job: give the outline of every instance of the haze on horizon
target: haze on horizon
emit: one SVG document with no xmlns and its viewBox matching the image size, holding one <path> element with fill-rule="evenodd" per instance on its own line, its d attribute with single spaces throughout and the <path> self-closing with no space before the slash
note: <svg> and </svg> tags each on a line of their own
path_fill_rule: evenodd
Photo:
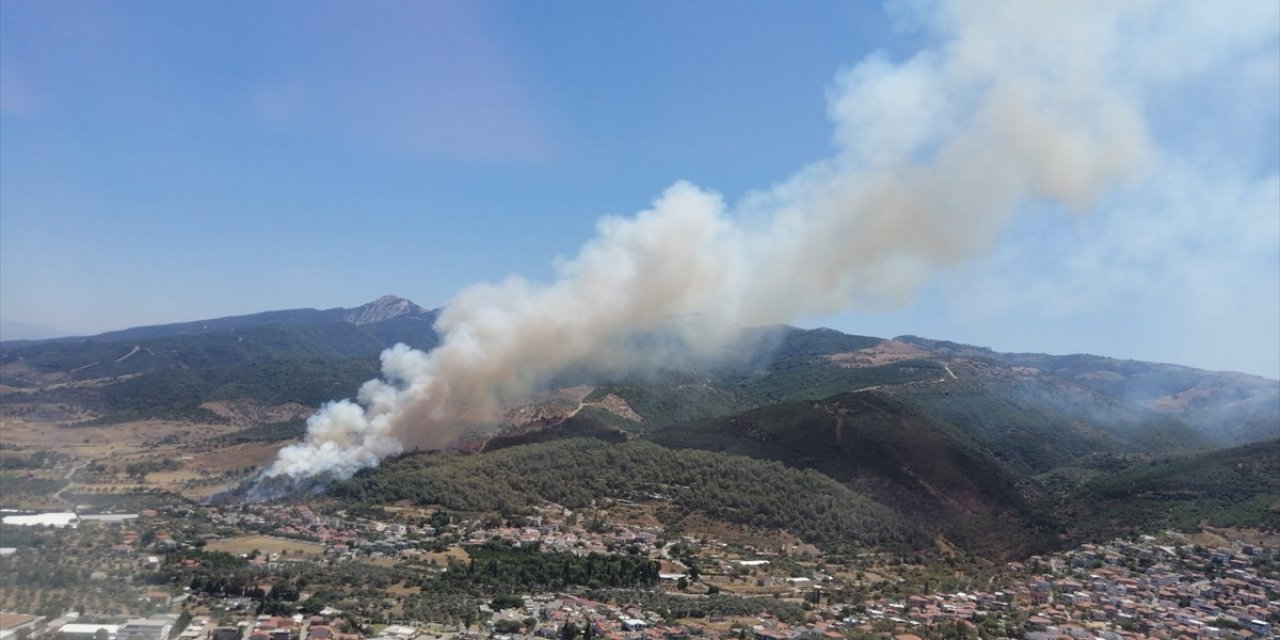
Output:
<svg viewBox="0 0 1280 640">
<path fill-rule="evenodd" d="M 343 5 L 233 3 L 60 5 L 21 1 L 4 4 L 0 36 L 0 317 L 83 333 L 292 307 L 356 306 L 388 292 L 436 307 L 470 284 L 518 274 L 535 282 L 553 279 L 552 257 L 574 256 L 603 214 L 631 216 L 680 179 L 719 194 L 736 211 L 749 211 L 750 198 L 842 146 L 868 144 L 829 122 L 841 119 L 837 72 L 870 58 L 901 65 L 935 44 L 935 30 L 900 4 L 809 3 L 779 15 L 763 3 L 591 6 L 460 3 Z M 1086 352 L 1280 377 L 1280 11 L 1266 2 L 1239 6 L 1175 5 L 1143 24 L 1123 26 L 1152 35 L 1144 49 L 1127 51 L 1140 74 L 1155 157 L 1133 180 L 1105 193 L 1088 215 L 1065 215 L 1059 205 L 1033 204 L 974 259 L 946 265 L 911 296 L 845 310 L 815 309 L 800 322 L 882 337 L 910 333 L 1015 351 Z M 1052 24 L 992 25 L 992 28 L 1052 29 Z M 922 122 L 939 114 L 919 103 Z M 1195 20 L 1170 20 L 1178 11 L 1194 13 Z M 1089 43 L 1068 33 L 1063 42 Z"/>
</svg>

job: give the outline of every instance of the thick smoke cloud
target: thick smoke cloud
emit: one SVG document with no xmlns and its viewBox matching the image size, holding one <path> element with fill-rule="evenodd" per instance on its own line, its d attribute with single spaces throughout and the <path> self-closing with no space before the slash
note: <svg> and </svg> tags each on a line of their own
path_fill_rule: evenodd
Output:
<svg viewBox="0 0 1280 640">
<path fill-rule="evenodd" d="M 383 377 L 365 383 L 356 400 L 329 403 L 309 420 L 305 442 L 285 449 L 264 475 L 300 478 L 322 475 L 345 477 L 407 448 L 440 448 L 455 440 L 466 423 L 479 421 L 564 368 L 585 363 L 604 371 L 657 365 L 665 354 L 635 347 L 630 337 L 659 328 L 676 331 L 694 356 L 712 357 L 734 338 L 739 327 L 784 322 L 799 316 L 898 306 L 938 271 L 987 253 L 1018 212 L 1029 207 L 1087 214 L 1103 196 L 1146 179 L 1163 152 L 1145 121 L 1150 99 L 1240 48 L 1273 40 L 1278 17 L 1268 18 L 1268 1 L 1244 7 L 1262 16 L 1214 4 L 1213 29 L 1187 53 L 1184 41 L 1168 39 L 1202 21 L 1202 3 L 955 2 L 894 7 L 898 15 L 929 31 L 937 45 L 903 61 L 874 55 L 837 74 L 826 95 L 836 148 L 831 157 L 804 168 L 789 179 L 730 206 L 717 194 L 684 181 L 672 185 L 646 209 L 629 218 L 609 217 L 598 222 L 596 235 L 545 284 L 515 278 L 468 287 L 448 303 L 437 324 L 443 342 L 428 354 L 399 345 L 382 354 Z"/>
</svg>

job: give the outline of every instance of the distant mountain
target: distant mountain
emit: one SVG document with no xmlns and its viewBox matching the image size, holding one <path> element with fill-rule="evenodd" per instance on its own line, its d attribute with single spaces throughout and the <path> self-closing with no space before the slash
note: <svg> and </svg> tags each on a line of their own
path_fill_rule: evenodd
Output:
<svg viewBox="0 0 1280 640">
<path fill-rule="evenodd" d="M 1242 373 L 1208 371 L 1179 365 L 1126 360 L 1083 354 L 1059 356 L 1031 353 L 999 353 L 986 348 L 904 335 L 899 340 L 928 351 L 939 357 L 987 361 L 1028 374 L 1050 375 L 1105 395 L 1125 405 L 1149 409 L 1190 424 L 1217 443 L 1227 445 L 1258 441 L 1280 437 L 1280 385 L 1277 381 Z"/>
<path fill-rule="evenodd" d="M 434 320 L 434 315 L 429 311 L 406 299 L 388 295 L 351 310 L 343 315 L 343 321 L 359 326 L 375 324 L 395 319 L 412 318 L 429 318 Z"/>
<path fill-rule="evenodd" d="M 231 366 L 270 360 L 339 359 L 375 354 L 398 341 L 429 349 L 437 340 L 433 327 L 436 314 L 400 297 L 386 296 L 354 309 L 294 309 L 171 324 L 138 327 L 91 336 L 35 341 L 12 341 L 0 343 L 0 372 L 9 386 L 94 379 L 163 370 Z"/>
<path fill-rule="evenodd" d="M 172 324 L 140 327 L 85 337 L 0 343 L 0 385 L 19 393 L 5 396 L 5 411 L 52 421 L 117 421 L 148 417 L 217 420 L 220 416 L 201 406 L 211 401 L 250 401 L 260 404 L 294 403 L 313 407 L 327 399 L 353 395 L 360 383 L 377 373 L 377 355 L 399 341 L 426 350 L 438 343 L 434 323 L 437 313 L 400 298 L 387 296 L 353 309 L 295 309 Z"/>
<path fill-rule="evenodd" d="M 0 342 L 14 340 L 36 340 L 65 337 L 73 335 L 72 332 L 44 325 L 19 322 L 0 318 Z"/>
<path fill-rule="evenodd" d="M 986 349 L 906 336 L 889 340 L 841 334 L 835 331 L 782 328 L 770 354 L 718 369 L 673 371 L 661 376 L 598 382 L 584 409 L 589 416 L 603 413 L 589 402 L 614 396 L 637 414 L 639 420 L 604 419 L 627 431 L 646 432 L 681 423 L 736 414 L 755 408 L 804 400 L 821 400 L 847 391 L 871 390 L 890 395 L 926 414 L 960 427 L 1005 463 L 1024 473 L 1041 473 L 1077 456 L 1098 451 L 1123 452 L 1166 451 L 1262 440 L 1280 435 L 1280 382 L 1236 374 L 1092 357 L 1100 363 L 1125 365 L 1104 381 L 1083 377 L 1067 366 L 1082 356 L 1038 356 L 999 353 Z M 1198 402 L 1176 412 L 1164 398 L 1193 395 Z M 1135 393 L 1135 389 L 1149 389 L 1146 395 Z"/>
<path fill-rule="evenodd" d="M 115 342 L 227 332 L 266 326 L 300 326 L 335 323 L 339 322 L 360 326 L 379 323 L 395 319 L 413 319 L 434 322 L 435 312 L 425 309 L 406 299 L 388 295 L 354 308 L 336 308 L 320 310 L 310 308 L 269 311 L 252 314 L 178 323 L 142 326 L 71 339 L 80 342 Z M 9 344 L 7 339 L 0 347 L 5 352 L 35 345 Z M 46 339 L 34 340 L 47 343 Z"/>
<path fill-rule="evenodd" d="M 1129 404 L 1148 408 L 1190 424 L 1220 444 L 1229 445 L 1280 437 L 1280 386 L 1273 380 L 1241 373 L 1208 371 L 1170 364 L 1157 364 L 1087 355 L 1049 356 L 1038 354 L 1004 354 L 1001 359 L 1012 365 L 1034 367 L 1120 399 Z"/>
<path fill-rule="evenodd" d="M 888 340 L 823 329 L 765 328 L 751 329 L 720 361 L 636 378 L 608 378 L 586 370 L 566 372 L 549 387 L 590 386 L 580 415 L 627 432 L 649 432 L 680 423 L 734 415 L 761 407 L 826 398 L 855 390 L 877 390 L 945 423 L 955 425 L 1017 473 L 1044 473 L 1089 452 L 1166 451 L 1256 441 L 1280 435 L 1280 383 L 1252 376 L 1098 357 L 998 353 L 989 349 L 910 336 Z M 427 350 L 439 341 L 432 325 L 439 313 L 402 298 L 386 296 L 355 308 L 285 310 L 191 322 L 133 328 L 87 337 L 0 343 L 0 384 L 25 393 L 5 399 L 48 419 L 131 419 L 141 416 L 211 418 L 200 406 L 211 400 L 314 405 L 327 399 L 350 396 L 376 369 L 377 353 L 398 341 Z"/>
</svg>

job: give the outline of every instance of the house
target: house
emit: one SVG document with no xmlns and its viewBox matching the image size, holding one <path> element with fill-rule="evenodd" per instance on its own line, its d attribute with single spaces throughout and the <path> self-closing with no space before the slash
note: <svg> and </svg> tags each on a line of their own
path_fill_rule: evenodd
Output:
<svg viewBox="0 0 1280 640">
<path fill-rule="evenodd" d="M 173 624 L 172 620 L 165 618 L 150 618 L 146 619 L 130 619 L 118 630 L 117 640 L 165 640 L 168 636 Z M 167 600 L 168 593 L 164 594 Z"/>
<path fill-rule="evenodd" d="M 1271 634 L 1271 624 L 1263 620 L 1251 619 L 1243 622 L 1250 631 L 1260 635 L 1267 636 Z"/>
<path fill-rule="evenodd" d="M 334 633 L 331 627 L 323 625 L 314 625 L 309 628 L 307 636 L 309 640 L 329 640 L 334 637 Z"/>
<path fill-rule="evenodd" d="M 210 635 L 210 640 L 240 640 L 241 636 L 241 632 L 240 628 L 232 626 L 222 626 L 214 629 Z"/>
<path fill-rule="evenodd" d="M 764 627 L 755 627 L 753 630 L 755 640 L 792 640 L 793 634 L 790 630 L 783 628 L 776 628 L 772 629 Z"/>
<path fill-rule="evenodd" d="M 404 625 L 389 625 L 382 630 L 382 636 L 400 640 L 409 640 L 417 635 L 418 631 L 416 628 Z"/>
<path fill-rule="evenodd" d="M 62 626 L 58 631 L 58 637 L 68 640 L 93 640 L 100 629 L 105 631 L 110 640 L 116 640 L 121 625 L 87 624 L 71 623 Z"/>
</svg>

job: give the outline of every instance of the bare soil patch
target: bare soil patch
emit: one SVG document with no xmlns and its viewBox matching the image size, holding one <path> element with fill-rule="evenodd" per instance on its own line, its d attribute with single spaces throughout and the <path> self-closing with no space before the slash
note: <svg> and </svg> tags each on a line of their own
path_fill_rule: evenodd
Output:
<svg viewBox="0 0 1280 640">
<path fill-rule="evenodd" d="M 1165 396 L 1149 401 L 1148 406 L 1156 411 L 1164 413 L 1178 413 L 1186 410 L 1188 406 L 1199 400 L 1209 397 L 1214 392 L 1204 384 L 1200 384 L 1172 395 Z"/>
<path fill-rule="evenodd" d="M 449 547 L 445 552 L 432 552 L 422 553 L 419 557 L 425 562 L 430 563 L 434 560 L 436 565 L 443 567 L 447 566 L 449 558 L 453 558 L 460 561 L 465 562 L 469 560 L 468 554 L 459 546 Z"/>
<path fill-rule="evenodd" d="M 657 505 L 652 503 L 646 504 L 633 504 L 613 503 L 604 513 L 609 521 L 613 523 L 645 528 L 656 528 L 663 526 L 656 516 Z"/>
<path fill-rule="evenodd" d="M 265 443 L 251 442 L 195 453 L 192 460 L 187 462 L 187 468 L 202 469 L 212 472 L 224 472 L 249 466 L 257 467 L 273 460 L 280 449 L 288 443 Z"/>
<path fill-rule="evenodd" d="M 265 405 L 247 399 L 232 401 L 211 401 L 202 403 L 200 407 L 241 426 L 257 424 L 282 422 L 305 418 L 315 412 L 314 408 L 297 403 L 286 403 L 275 405 Z"/>
<path fill-rule="evenodd" d="M 913 346 L 896 340 L 886 340 L 874 346 L 851 352 L 845 352 L 832 354 L 827 357 L 830 361 L 842 367 L 855 368 L 879 366 L 901 361 L 929 357 L 928 353 Z"/>
<path fill-rule="evenodd" d="M 1207 547 L 1227 545 L 1233 543 L 1240 543 L 1271 546 L 1280 546 L 1280 532 L 1273 532 L 1251 529 L 1229 528 L 1220 528 L 1204 526 L 1200 532 L 1183 534 L 1189 542 Z"/>
<path fill-rule="evenodd" d="M 817 553 L 817 548 L 804 543 L 794 536 L 784 531 L 752 528 L 713 519 L 697 512 L 683 518 L 680 523 L 681 528 L 688 532 L 696 532 L 696 536 L 742 546 L 750 546 L 763 551 L 794 553 L 804 552 Z"/>
<path fill-rule="evenodd" d="M 322 555 L 326 548 L 320 544 L 261 535 L 249 535 L 209 542 L 206 548 L 212 551 L 221 551 L 235 555 L 247 554 L 255 549 L 267 553 L 282 553 L 286 552 L 290 555 Z"/>
<path fill-rule="evenodd" d="M 154 442 L 168 438 L 187 443 L 193 443 L 238 431 L 241 427 L 225 424 L 203 424 L 173 421 L 149 420 L 98 426 L 68 426 L 58 423 L 7 418 L 0 422 L 0 442 L 24 447 L 56 449 L 82 457 L 91 458 L 149 446 Z"/>
<path fill-rule="evenodd" d="M 598 407 L 625 419 L 635 422 L 644 422 L 643 417 L 636 413 L 625 399 L 613 394 L 607 394 L 605 397 L 597 401 L 583 404 L 589 406 Z"/>
<path fill-rule="evenodd" d="M 420 592 L 421 588 L 417 586 L 409 586 L 403 583 L 400 583 L 390 586 L 385 589 L 386 592 L 397 596 L 412 595 Z"/>
</svg>

